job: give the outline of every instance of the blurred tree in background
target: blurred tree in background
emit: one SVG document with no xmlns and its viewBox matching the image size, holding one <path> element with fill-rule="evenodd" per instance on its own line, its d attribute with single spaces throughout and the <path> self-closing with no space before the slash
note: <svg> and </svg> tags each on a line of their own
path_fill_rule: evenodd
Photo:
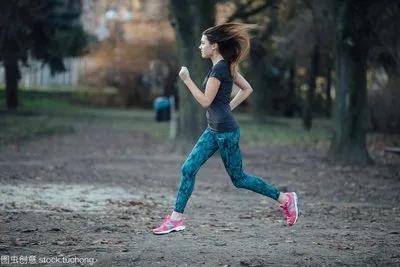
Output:
<svg viewBox="0 0 400 267">
<path fill-rule="evenodd" d="M 373 71 L 378 70 L 377 74 L 384 73 L 384 80 L 384 84 L 381 89 L 372 87 L 368 95 L 369 109 L 371 117 L 371 125 L 372 129 L 391 133 L 400 132 L 400 107 L 397 102 L 400 97 L 400 38 L 399 34 L 400 24 L 400 1 L 383 0 L 378 2 L 371 2 L 366 14 L 369 28 L 369 42 L 371 43 L 369 51 L 368 62 L 369 69 Z M 377 85 L 379 78 L 371 75 L 369 79 L 373 79 Z"/>
<path fill-rule="evenodd" d="M 390 24 L 399 25 L 400 3 L 396 1 L 367 1 L 355 0 L 349 1 L 335 0 L 336 34 L 336 92 L 334 124 L 334 135 L 329 154 L 330 158 L 336 162 L 351 164 L 365 164 L 373 162 L 366 148 L 366 135 L 368 128 L 367 85 L 367 77 L 368 65 L 368 60 L 377 64 L 381 64 L 387 71 L 389 79 L 388 88 L 397 87 L 395 90 L 399 91 L 398 84 L 399 43 L 399 39 L 396 28 L 392 26 L 384 26 Z M 399 118 L 392 118 L 398 123 Z"/>
<path fill-rule="evenodd" d="M 15 109 L 18 105 L 18 82 L 21 77 L 20 73 L 19 62 L 27 64 L 30 57 L 37 59 L 50 66 L 52 73 L 64 71 L 63 58 L 70 56 L 76 56 L 82 53 L 88 42 L 88 37 L 84 31 L 79 20 L 81 11 L 81 2 L 74 0 L 51 0 L 41 1 L 19 0 L 5 0 L 0 2 L 0 10 L 5 11 L 0 18 L 0 61 L 2 61 L 5 67 L 6 93 L 6 104 L 8 109 Z"/>
<path fill-rule="evenodd" d="M 246 1 L 239 0 L 235 1 L 236 11 L 228 20 L 237 20 L 249 23 L 255 23 L 259 25 L 259 30 L 255 32 L 252 41 L 252 49 L 248 65 L 243 65 L 256 89 L 251 100 L 251 106 L 255 119 L 263 120 L 266 114 L 272 115 L 297 116 L 302 115 L 304 127 L 310 130 L 313 108 L 318 107 L 317 111 L 321 114 L 330 115 L 331 105 L 331 96 L 330 92 L 332 63 L 333 18 L 330 1 L 320 1 L 258 0 L 250 0 Z M 317 78 L 323 74 L 326 78 L 325 86 L 326 96 L 321 91 L 315 96 Z"/>
<path fill-rule="evenodd" d="M 331 145 L 330 156 L 333 160 L 348 163 L 369 163 L 371 160 L 366 147 L 366 126 L 367 120 L 366 113 L 367 109 L 366 102 L 366 78 L 367 56 L 369 44 L 365 38 L 368 34 L 368 24 L 366 20 L 366 13 L 368 6 L 368 1 L 343 1 L 339 0 L 335 2 L 336 26 L 336 94 L 334 121 L 334 137 Z"/>
<path fill-rule="evenodd" d="M 278 33 L 279 25 L 278 20 L 279 0 L 238 1 L 232 1 L 235 5 L 235 11 L 228 19 L 229 22 L 234 20 L 246 23 L 250 23 L 259 25 L 258 30 L 253 33 L 253 37 L 251 41 L 251 48 L 248 62 L 245 73 L 248 75 L 255 90 L 251 99 L 251 109 L 255 119 L 259 121 L 263 121 L 266 114 L 273 115 L 277 114 L 279 108 L 276 100 L 280 97 L 277 92 L 282 91 L 282 61 L 276 55 L 276 47 L 274 44 L 274 34 Z"/>
<path fill-rule="evenodd" d="M 176 31 L 178 47 L 178 53 L 180 65 L 187 66 L 190 72 L 192 78 L 196 84 L 201 85 L 207 68 L 211 66 L 209 62 L 201 58 L 199 47 L 202 33 L 208 27 L 214 26 L 215 22 L 215 0 L 209 0 L 198 1 L 194 0 L 171 0 L 170 5 L 172 16 L 172 24 Z M 191 144 L 198 137 L 205 126 L 205 116 L 197 102 L 193 101 L 193 97 L 183 83 L 178 83 L 179 91 L 179 97 L 180 105 L 179 107 L 178 140 L 184 147 L 186 142 Z"/>
<path fill-rule="evenodd" d="M 311 11 L 312 23 L 312 36 L 310 40 L 311 53 L 309 62 L 308 89 L 304 103 L 303 114 L 303 125 L 305 129 L 310 130 L 312 126 L 312 113 L 314 105 L 317 77 L 325 74 L 326 80 L 326 113 L 330 116 L 331 104 L 331 98 L 330 94 L 332 63 L 332 54 L 334 34 L 332 34 L 334 27 L 333 15 L 332 11 L 334 7 L 331 1 L 304 0 L 306 7 Z"/>
</svg>

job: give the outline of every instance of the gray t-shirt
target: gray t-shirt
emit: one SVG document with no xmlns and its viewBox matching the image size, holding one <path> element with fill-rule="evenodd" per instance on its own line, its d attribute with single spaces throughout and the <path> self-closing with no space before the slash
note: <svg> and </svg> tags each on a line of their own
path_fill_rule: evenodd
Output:
<svg viewBox="0 0 400 267">
<path fill-rule="evenodd" d="M 213 101 L 207 110 L 206 115 L 209 128 L 214 131 L 219 132 L 226 132 L 235 130 L 239 128 L 239 124 L 233 116 L 229 105 L 230 101 L 230 97 L 232 90 L 233 82 L 230 76 L 229 67 L 225 60 L 220 60 L 211 68 L 206 77 L 203 83 L 203 87 L 205 88 L 207 81 L 209 77 L 213 77 L 217 79 L 221 82 L 217 93 Z"/>
</svg>

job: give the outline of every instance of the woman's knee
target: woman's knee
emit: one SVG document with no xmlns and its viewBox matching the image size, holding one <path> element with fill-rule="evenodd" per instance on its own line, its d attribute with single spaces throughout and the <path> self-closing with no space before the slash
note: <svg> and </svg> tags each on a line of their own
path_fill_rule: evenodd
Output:
<svg viewBox="0 0 400 267">
<path fill-rule="evenodd" d="M 240 188 L 244 188 L 246 183 L 246 181 L 244 180 L 246 180 L 245 176 L 238 176 L 236 177 L 231 177 L 232 182 L 235 187 Z"/>
</svg>

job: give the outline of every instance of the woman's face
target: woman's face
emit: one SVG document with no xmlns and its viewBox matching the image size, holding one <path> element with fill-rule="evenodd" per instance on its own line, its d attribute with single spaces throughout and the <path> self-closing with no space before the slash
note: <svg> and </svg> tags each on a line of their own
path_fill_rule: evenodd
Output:
<svg viewBox="0 0 400 267">
<path fill-rule="evenodd" d="M 199 48 L 201 51 L 201 56 L 204 58 L 209 58 L 212 56 L 215 49 L 216 44 L 210 44 L 210 43 L 205 35 L 202 35 L 202 36 Z"/>
</svg>

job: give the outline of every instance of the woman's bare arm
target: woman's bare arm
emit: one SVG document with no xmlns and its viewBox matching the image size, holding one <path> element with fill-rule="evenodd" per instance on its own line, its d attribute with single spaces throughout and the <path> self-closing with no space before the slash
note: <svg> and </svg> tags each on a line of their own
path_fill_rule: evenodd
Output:
<svg viewBox="0 0 400 267">
<path fill-rule="evenodd" d="M 214 77 L 210 77 L 207 82 L 205 92 L 203 93 L 197 86 L 190 77 L 189 71 L 186 67 L 182 66 L 179 75 L 182 80 L 185 84 L 196 100 L 202 107 L 207 108 L 208 108 L 213 101 L 218 91 L 220 85 L 220 81 Z"/>
<path fill-rule="evenodd" d="M 233 110 L 235 108 L 247 98 L 253 91 L 253 89 L 246 79 L 239 73 L 237 73 L 236 76 L 233 81 L 236 86 L 240 89 L 234 98 L 231 100 L 230 105 L 231 110 Z"/>
<path fill-rule="evenodd" d="M 214 99 L 218 91 L 220 85 L 220 81 L 214 77 L 210 77 L 207 82 L 205 92 L 203 93 L 192 80 L 191 78 L 185 79 L 184 83 L 197 101 L 203 108 L 208 108 Z"/>
</svg>

